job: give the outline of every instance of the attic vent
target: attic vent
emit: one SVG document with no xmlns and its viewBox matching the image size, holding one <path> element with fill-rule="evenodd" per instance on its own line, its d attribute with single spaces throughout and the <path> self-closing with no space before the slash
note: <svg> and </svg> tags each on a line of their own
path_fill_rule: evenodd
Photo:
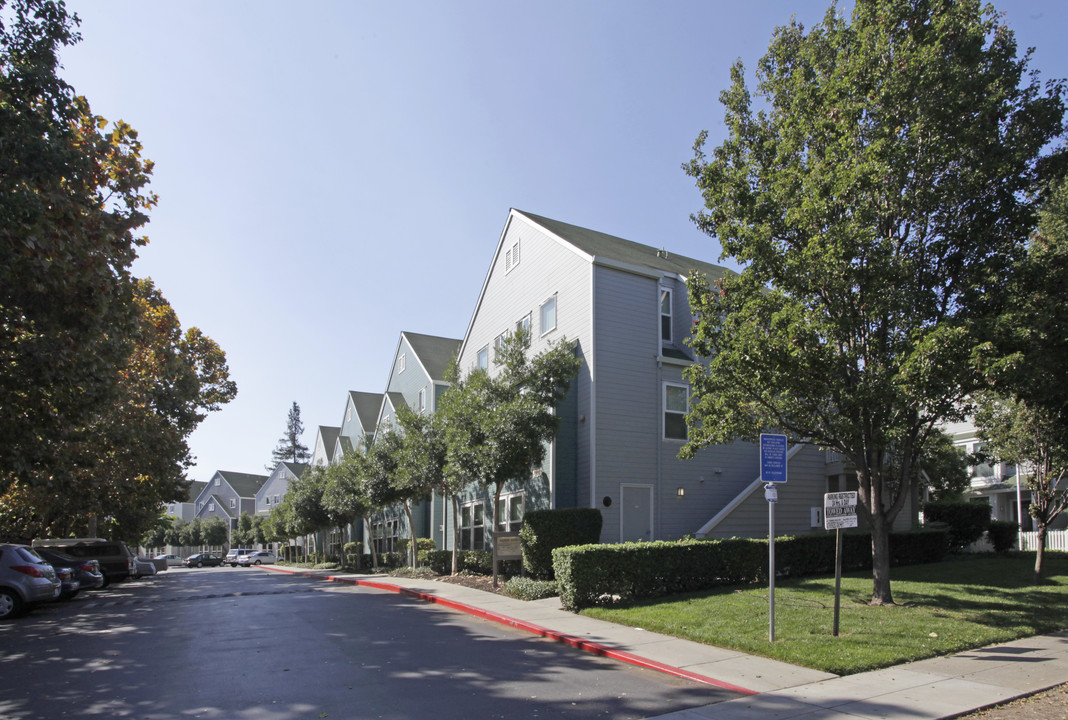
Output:
<svg viewBox="0 0 1068 720">
<path fill-rule="evenodd" d="M 667 251 L 663 248 L 657 250 L 657 257 L 660 258 L 667 259 L 669 256 Z"/>
<path fill-rule="evenodd" d="M 520 263 L 520 246 L 518 240 L 510 249 L 506 251 L 505 262 L 505 269 L 506 273 L 510 271 Z"/>
</svg>

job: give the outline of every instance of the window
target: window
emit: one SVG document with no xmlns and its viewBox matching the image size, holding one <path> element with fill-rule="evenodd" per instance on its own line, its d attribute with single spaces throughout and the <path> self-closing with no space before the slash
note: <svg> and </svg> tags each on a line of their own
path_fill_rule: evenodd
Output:
<svg viewBox="0 0 1068 720">
<path fill-rule="evenodd" d="M 398 374 L 403 373 L 405 369 L 406 365 L 406 354 L 402 353 L 398 358 L 397 363 L 397 370 Z"/>
<path fill-rule="evenodd" d="M 477 369 L 484 370 L 488 369 L 489 348 L 487 346 L 478 351 L 476 363 Z"/>
<path fill-rule="evenodd" d="M 279 504 L 279 497 L 281 497 L 277 494 L 275 495 L 274 496 L 274 504 L 277 505 Z"/>
<path fill-rule="evenodd" d="M 504 343 L 510 334 L 506 331 L 496 337 L 493 344 L 495 357 L 500 358 Z"/>
<path fill-rule="evenodd" d="M 519 320 L 516 324 L 516 330 L 525 332 L 529 335 L 531 323 L 531 316 L 528 312 L 528 314 Z"/>
<path fill-rule="evenodd" d="M 510 272 L 513 268 L 519 264 L 520 260 L 520 248 L 519 241 L 517 241 L 506 251 L 505 260 L 505 269 L 506 273 Z"/>
<path fill-rule="evenodd" d="M 540 311 L 541 333 L 543 335 L 555 329 L 557 325 L 557 310 L 556 303 L 557 297 L 555 294 L 541 305 Z"/>
<path fill-rule="evenodd" d="M 230 508 L 232 509 L 236 507 L 236 500 L 232 498 L 230 500 Z"/>
<path fill-rule="evenodd" d="M 424 387 L 419 390 L 417 404 L 417 411 L 421 413 L 425 411 L 426 407 L 426 387 Z"/>
<path fill-rule="evenodd" d="M 214 512 L 215 507 L 214 503 L 209 503 L 208 508 L 208 512 Z"/>
<path fill-rule="evenodd" d="M 688 386 L 664 383 L 664 420 L 663 435 L 665 439 L 684 440 L 688 439 L 685 417 L 688 411 Z"/>
<path fill-rule="evenodd" d="M 461 517 L 460 550 L 481 550 L 485 548 L 485 526 L 484 513 L 485 507 L 484 502 L 479 501 L 461 506 Z"/>
<path fill-rule="evenodd" d="M 198 512 L 203 509 L 204 505 L 204 503 L 203 502 L 199 502 L 197 506 L 197 510 Z"/>
<path fill-rule="evenodd" d="M 503 496 L 499 499 L 498 510 L 495 519 L 498 532 L 518 532 L 522 524 L 523 512 L 523 503 L 524 497 L 523 492 L 508 496 Z"/>
<path fill-rule="evenodd" d="M 373 522 L 372 529 L 376 551 L 380 553 L 394 552 L 399 535 L 399 521 L 395 519 Z"/>
<path fill-rule="evenodd" d="M 266 496 L 265 499 L 265 504 L 269 506 L 270 504 L 271 506 L 271 498 L 270 496 Z"/>
<path fill-rule="evenodd" d="M 660 287 L 660 310 L 661 332 L 661 341 L 670 343 L 672 340 L 672 289 Z"/>
<path fill-rule="evenodd" d="M 221 484 L 221 480 L 219 478 L 215 478 L 215 483 L 214 481 L 215 486 L 219 486 Z"/>
</svg>

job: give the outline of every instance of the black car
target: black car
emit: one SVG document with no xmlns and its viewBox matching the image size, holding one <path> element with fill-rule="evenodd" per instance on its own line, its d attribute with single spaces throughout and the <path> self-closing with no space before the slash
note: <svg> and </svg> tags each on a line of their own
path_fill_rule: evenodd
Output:
<svg viewBox="0 0 1068 720">
<path fill-rule="evenodd" d="M 36 549 L 37 553 L 57 570 L 61 567 L 70 568 L 73 574 L 73 579 L 79 582 L 79 589 L 66 598 L 73 597 L 82 590 L 102 588 L 104 584 L 104 577 L 100 569 L 99 561 L 95 559 L 85 559 L 75 558 L 50 548 L 42 547 Z"/>
<path fill-rule="evenodd" d="M 67 538 L 63 539 L 35 539 L 32 543 L 33 549 L 47 548 L 78 559 L 97 559 L 104 577 L 104 586 L 130 578 L 134 571 L 134 556 L 123 542 L 96 538 Z"/>
<path fill-rule="evenodd" d="M 223 559 L 218 554 L 210 553 L 200 553 L 189 556 L 185 561 L 186 567 L 221 566 Z"/>
</svg>

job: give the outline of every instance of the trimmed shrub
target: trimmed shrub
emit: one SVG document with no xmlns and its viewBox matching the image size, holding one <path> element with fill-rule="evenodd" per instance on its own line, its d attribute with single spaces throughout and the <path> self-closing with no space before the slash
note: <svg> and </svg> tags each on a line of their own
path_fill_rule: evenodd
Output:
<svg viewBox="0 0 1068 720">
<path fill-rule="evenodd" d="M 428 565 L 427 554 L 436 549 L 436 544 L 432 538 L 416 538 L 416 565 Z M 408 550 L 408 538 L 402 538 L 397 540 L 396 545 L 396 552 L 404 558 L 407 558 Z"/>
<path fill-rule="evenodd" d="M 503 588 L 504 593 L 514 598 L 529 601 L 558 596 L 558 587 L 556 581 L 542 580 L 537 580 L 525 577 L 513 577 L 504 583 Z"/>
<path fill-rule="evenodd" d="M 593 605 L 709 589 L 718 586 L 748 584 L 767 581 L 768 545 L 766 539 L 721 539 L 572 546 L 554 549 L 553 560 L 562 606 L 575 611 Z M 776 538 L 776 575 L 794 577 L 834 571 L 835 537 L 831 533 Z M 898 565 L 936 561 L 944 557 L 947 548 L 946 531 L 922 530 L 890 534 L 891 564 Z M 871 535 L 866 533 L 848 533 L 843 536 L 843 568 L 851 569 L 871 568 Z"/>
<path fill-rule="evenodd" d="M 985 503 L 959 502 L 935 502 L 925 504 L 924 509 L 925 524 L 945 523 L 949 531 L 949 547 L 955 552 L 962 552 L 971 544 L 980 538 L 990 523 L 990 506 Z"/>
<path fill-rule="evenodd" d="M 567 508 L 526 512 L 519 535 L 521 540 L 524 569 L 536 578 L 550 579 L 554 577 L 552 551 L 559 547 L 575 545 L 595 544 L 599 542 L 603 521 L 601 513 L 597 508 Z"/>
<path fill-rule="evenodd" d="M 1018 527 L 1016 523 L 1005 521 L 991 521 L 987 531 L 987 536 L 996 553 L 1003 553 L 1013 549 L 1016 545 L 1018 538 Z"/>
<path fill-rule="evenodd" d="M 477 551 L 467 550 L 458 552 L 458 572 L 469 572 L 477 574 L 492 574 L 492 552 L 481 550 Z M 452 562 L 452 550 L 433 550 L 427 552 L 427 563 L 437 574 L 446 575 L 451 574 Z"/>
</svg>

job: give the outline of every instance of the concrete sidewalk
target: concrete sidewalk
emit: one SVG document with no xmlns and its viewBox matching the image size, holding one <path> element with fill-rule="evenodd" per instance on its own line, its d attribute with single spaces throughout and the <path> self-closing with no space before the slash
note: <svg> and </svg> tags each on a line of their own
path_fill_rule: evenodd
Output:
<svg viewBox="0 0 1068 720">
<path fill-rule="evenodd" d="M 528 602 L 444 582 L 396 577 L 358 575 L 270 567 L 274 570 L 396 592 L 572 645 L 588 652 L 741 693 L 738 699 L 662 715 L 657 720 L 833 720 L 889 720 L 950 718 L 1068 682 L 1068 632 L 1035 637 L 881 670 L 841 677 L 776 661 L 586 617 L 562 610 L 557 598 Z"/>
</svg>

